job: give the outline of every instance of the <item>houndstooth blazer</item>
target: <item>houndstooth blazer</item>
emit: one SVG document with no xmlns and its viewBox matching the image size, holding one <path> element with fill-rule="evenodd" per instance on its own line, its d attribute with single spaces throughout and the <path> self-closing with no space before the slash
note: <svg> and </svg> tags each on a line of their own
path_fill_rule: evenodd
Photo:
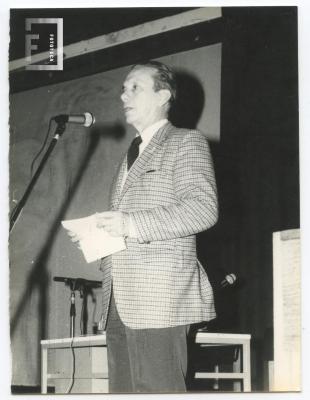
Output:
<svg viewBox="0 0 310 400">
<path fill-rule="evenodd" d="M 199 131 L 176 128 L 168 122 L 153 137 L 141 155 L 132 166 L 121 190 L 122 179 L 127 163 L 126 156 L 121 165 L 112 191 L 111 210 L 119 210 L 129 212 L 137 230 L 137 239 L 127 238 L 127 249 L 105 258 L 102 263 L 103 281 L 103 315 L 106 322 L 110 298 L 112 281 L 114 296 L 119 314 L 124 324 L 133 329 L 161 328 L 207 321 L 216 317 L 212 289 L 205 271 L 198 261 L 196 254 L 196 234 L 209 228 L 215 224 L 218 217 L 217 194 L 212 159 L 206 139 Z"/>
</svg>

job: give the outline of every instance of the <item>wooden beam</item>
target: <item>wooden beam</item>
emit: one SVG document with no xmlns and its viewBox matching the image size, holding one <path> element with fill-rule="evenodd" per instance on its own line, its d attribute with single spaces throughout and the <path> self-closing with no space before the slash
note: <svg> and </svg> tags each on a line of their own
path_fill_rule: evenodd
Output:
<svg viewBox="0 0 310 400">
<path fill-rule="evenodd" d="M 140 39 L 175 30 L 184 27 L 185 27 L 222 17 L 221 7 L 206 7 L 184 12 L 173 16 L 163 18 L 118 31 L 96 37 L 88 40 L 85 40 L 63 47 L 64 56 L 64 60 L 113 47 L 119 45 Z M 30 63 L 23 57 L 22 59 L 14 60 L 9 63 L 9 68 L 10 72 L 23 68 Z M 32 63 L 43 61 L 49 58 L 49 54 L 48 52 L 32 55 Z"/>
</svg>

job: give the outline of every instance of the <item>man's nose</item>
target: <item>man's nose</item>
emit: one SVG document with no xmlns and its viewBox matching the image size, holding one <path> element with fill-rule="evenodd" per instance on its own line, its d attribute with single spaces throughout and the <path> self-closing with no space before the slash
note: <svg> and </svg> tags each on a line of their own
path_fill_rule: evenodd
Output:
<svg viewBox="0 0 310 400">
<path fill-rule="evenodd" d="M 126 102 L 128 100 L 128 96 L 127 92 L 123 91 L 120 97 L 122 101 L 122 102 Z"/>
</svg>

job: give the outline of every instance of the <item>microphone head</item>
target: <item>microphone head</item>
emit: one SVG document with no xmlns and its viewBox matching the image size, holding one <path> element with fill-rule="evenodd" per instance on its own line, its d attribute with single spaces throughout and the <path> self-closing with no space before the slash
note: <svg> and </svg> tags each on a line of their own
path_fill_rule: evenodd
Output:
<svg viewBox="0 0 310 400">
<path fill-rule="evenodd" d="M 84 113 L 85 121 L 83 125 L 86 127 L 89 127 L 93 125 L 95 122 L 95 118 L 90 112 L 86 112 Z"/>
<path fill-rule="evenodd" d="M 233 273 L 226 275 L 224 279 L 221 281 L 220 286 L 223 288 L 229 286 L 234 285 L 237 279 L 237 276 Z"/>
<path fill-rule="evenodd" d="M 233 273 L 229 274 L 225 277 L 225 278 L 227 282 L 231 285 L 233 285 L 235 282 L 237 278 L 235 274 Z"/>
</svg>

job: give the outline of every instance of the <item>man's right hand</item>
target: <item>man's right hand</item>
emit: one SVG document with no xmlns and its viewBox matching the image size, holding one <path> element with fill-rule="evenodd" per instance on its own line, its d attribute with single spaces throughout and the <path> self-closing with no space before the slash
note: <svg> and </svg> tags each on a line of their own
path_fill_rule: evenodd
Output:
<svg viewBox="0 0 310 400">
<path fill-rule="evenodd" d="M 81 239 L 82 241 L 82 236 L 80 235 L 78 235 L 71 231 L 67 231 L 67 232 L 70 237 L 72 242 L 78 244 L 79 249 L 80 248 L 79 243 Z"/>
</svg>

